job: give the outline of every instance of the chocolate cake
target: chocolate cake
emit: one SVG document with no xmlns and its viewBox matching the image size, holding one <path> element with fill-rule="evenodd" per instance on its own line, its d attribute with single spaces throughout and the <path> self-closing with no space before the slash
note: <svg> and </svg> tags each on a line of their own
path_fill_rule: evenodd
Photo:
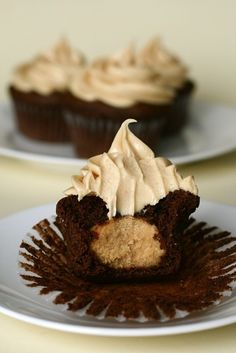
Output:
<svg viewBox="0 0 236 353">
<path fill-rule="evenodd" d="M 125 118 L 129 116 L 139 121 L 138 125 L 131 128 L 134 133 L 143 141 L 153 149 L 156 150 L 161 136 L 170 135 L 178 133 L 185 124 L 188 118 L 189 114 L 190 97 L 194 89 L 194 83 L 189 79 L 182 88 L 178 90 L 175 97 L 170 104 L 147 104 L 143 102 L 139 102 L 129 107 L 118 107 L 114 108 L 113 106 L 98 100 L 87 102 L 79 98 L 68 92 L 64 95 L 65 105 L 65 116 L 72 142 L 73 142 L 75 151 L 78 156 L 85 158 L 95 155 L 107 150 L 110 146 L 117 130 Z"/>
<path fill-rule="evenodd" d="M 183 190 L 178 190 L 170 193 L 155 206 L 147 206 L 133 216 L 115 216 L 110 222 L 107 215 L 108 211 L 105 203 L 101 198 L 94 195 L 85 196 L 79 203 L 76 195 L 68 196 L 59 201 L 57 205 L 57 219 L 56 224 L 61 231 L 66 242 L 68 254 L 67 258 L 69 265 L 77 275 L 97 281 L 110 281 L 114 282 L 124 280 L 132 281 L 137 280 L 148 280 L 174 274 L 178 271 L 181 259 L 182 252 L 181 235 L 190 214 L 198 207 L 199 197 Z"/>
<path fill-rule="evenodd" d="M 161 135 L 166 118 L 167 111 L 175 112 L 173 107 L 147 104 L 141 102 L 129 107 L 124 108 L 120 107 L 114 107 L 101 101 L 97 100 L 89 103 L 72 95 L 71 93 L 67 93 L 65 97 L 66 107 L 65 112 L 65 116 L 71 138 L 76 153 L 79 157 L 86 158 L 103 152 L 108 150 L 119 127 L 126 117 L 130 116 L 139 121 L 139 128 L 133 128 L 133 132 L 148 145 L 155 149 Z M 180 114 L 175 115 L 180 116 Z"/>
<path fill-rule="evenodd" d="M 70 140 L 67 125 L 64 120 L 63 110 L 64 110 L 63 96 L 67 88 L 68 82 L 71 76 L 85 64 L 84 56 L 79 52 L 73 49 L 65 39 L 61 39 L 51 50 L 39 54 L 31 60 L 16 67 L 12 75 L 11 82 L 9 86 L 9 94 L 13 104 L 14 114 L 17 128 L 23 136 L 32 140 L 56 143 L 67 142 Z"/>
<path fill-rule="evenodd" d="M 169 135 L 177 134 L 186 124 L 190 115 L 191 97 L 195 88 L 195 84 L 192 80 L 187 80 L 183 86 L 177 90 L 175 98 L 171 105 L 168 106 L 168 113 L 164 122 L 162 133 L 163 138 Z"/>
<path fill-rule="evenodd" d="M 69 85 L 69 91 L 65 98 L 65 115 L 72 141 L 77 155 L 85 158 L 107 151 L 121 123 L 129 116 L 139 121 L 137 126 L 132 127 L 134 133 L 155 151 L 161 137 L 179 132 L 185 124 L 189 115 L 189 107 L 195 84 L 189 79 L 185 65 L 162 46 L 159 40 L 153 40 L 140 51 L 135 50 L 134 46 L 130 45 L 118 54 L 96 59 L 77 75 L 72 78 Z"/>
<path fill-rule="evenodd" d="M 11 86 L 9 92 L 14 103 L 13 107 L 15 112 L 16 124 L 19 131 L 28 138 L 39 141 L 56 142 L 64 142 L 69 141 L 69 135 L 62 111 L 63 111 L 63 106 L 61 105 L 62 95 L 61 93 L 57 92 L 52 93 L 46 96 L 42 96 L 36 92 L 23 92 Z"/>
<path fill-rule="evenodd" d="M 123 123 L 108 152 L 91 158 L 77 176 L 72 177 L 72 187 L 65 191 L 67 196 L 57 202 L 56 211 L 57 215 L 41 221 L 33 226 L 33 231 L 28 233 L 21 243 L 20 258 L 21 276 L 30 287 L 40 286 L 40 294 L 55 293 L 54 304 L 67 304 L 70 311 L 82 310 L 79 315 L 92 315 L 100 320 L 106 318 L 137 320 L 143 319 L 161 321 L 178 318 L 217 304 L 222 301 L 226 294 L 232 293 L 232 289 L 236 279 L 236 252 L 235 237 L 226 231 L 222 231 L 203 222 L 196 222 L 188 217 L 199 205 L 198 189 L 192 177 L 183 178 L 172 163 L 163 158 L 155 158 L 153 152 L 128 130 L 128 125 L 134 120 L 128 120 Z"/>
<path fill-rule="evenodd" d="M 161 158 L 154 158 L 153 152 L 141 141 L 129 131 L 128 124 L 135 120 L 127 120 L 121 126 L 108 153 L 91 158 L 88 163 L 81 171 L 81 175 L 73 177 L 73 187 L 67 191 L 68 196 L 59 201 L 57 205 L 57 225 L 61 231 L 67 245 L 68 253 L 68 262 L 74 270 L 77 275 L 97 281 L 146 280 L 163 276 L 172 275 L 177 272 L 181 259 L 181 239 L 179 235 L 185 226 L 190 214 L 198 207 L 199 201 L 196 185 L 191 177 L 183 179 L 169 161 Z"/>
</svg>

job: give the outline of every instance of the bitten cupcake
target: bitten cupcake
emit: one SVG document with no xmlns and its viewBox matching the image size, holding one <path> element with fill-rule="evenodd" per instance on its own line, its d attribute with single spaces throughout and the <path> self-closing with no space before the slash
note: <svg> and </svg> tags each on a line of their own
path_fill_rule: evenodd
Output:
<svg viewBox="0 0 236 353">
<path fill-rule="evenodd" d="M 63 97 L 68 85 L 68 82 L 75 73 L 78 70 L 85 65 L 85 58 L 83 54 L 71 47 L 69 43 L 63 38 L 50 50 L 44 53 L 39 54 L 30 61 L 18 66 L 13 73 L 9 89 L 10 95 L 12 99 L 18 130 L 25 136 L 32 139 L 50 142 L 64 142 L 69 140 L 69 136 L 62 112 L 64 108 L 63 101 Z"/>
<path fill-rule="evenodd" d="M 131 45 L 118 54 L 98 59 L 93 62 L 72 79 L 69 87 L 70 93 L 67 97 L 67 107 L 66 116 L 70 133 L 78 155 L 82 157 L 88 157 L 108 149 L 119 126 L 129 115 L 139 121 L 139 125 L 133 129 L 137 136 L 155 150 L 163 129 L 165 133 L 180 130 L 187 118 L 187 98 L 192 90 L 192 84 L 188 84 L 187 71 L 181 62 L 172 56 L 154 41 L 150 43 L 142 50 L 138 51 Z"/>
<path fill-rule="evenodd" d="M 129 129 L 128 125 L 136 121 L 130 118 L 122 124 L 108 152 L 90 158 L 78 175 L 72 178 L 72 186 L 66 192 L 67 196 L 58 201 L 55 215 L 39 220 L 25 236 L 20 246 L 19 264 L 21 276 L 29 287 L 38 287 L 41 295 L 53 293 L 47 300 L 53 298 L 54 304 L 66 304 L 68 309 L 77 313 L 74 317 L 80 325 L 87 322 L 87 315 L 92 315 L 96 325 L 102 320 L 107 318 L 120 321 L 135 320 L 137 324 L 149 320 L 159 321 L 158 326 L 170 319 L 178 319 L 195 312 L 217 305 L 232 293 L 236 278 L 236 253 L 235 236 L 216 227 L 188 217 L 199 205 L 198 189 L 192 176 L 183 178 L 172 163 L 164 158 L 156 157 L 150 148 L 134 135 Z M 85 316 L 86 320 L 80 321 L 80 316 Z"/>
<path fill-rule="evenodd" d="M 108 152 L 89 159 L 88 163 L 81 171 L 79 175 L 72 178 L 72 187 L 66 191 L 67 196 L 59 201 L 57 205 L 57 224 L 60 228 L 67 245 L 68 261 L 76 274 L 80 276 L 98 281 L 145 280 L 173 274 L 177 272 L 181 259 L 181 242 L 180 237 L 181 231 L 185 228 L 191 213 L 197 208 L 199 203 L 198 190 L 193 178 L 191 177 L 182 178 L 172 163 L 164 158 L 155 158 L 154 154 L 151 149 L 135 136 L 128 128 L 129 123 L 136 122 L 130 118 L 123 123 L 114 140 Z"/>
</svg>

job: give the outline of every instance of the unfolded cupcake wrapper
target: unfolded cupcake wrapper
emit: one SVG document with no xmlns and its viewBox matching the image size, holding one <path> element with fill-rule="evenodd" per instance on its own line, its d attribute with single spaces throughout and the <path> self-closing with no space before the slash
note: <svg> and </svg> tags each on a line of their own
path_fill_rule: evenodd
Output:
<svg viewBox="0 0 236 353">
<path fill-rule="evenodd" d="M 100 154 L 109 149 L 114 137 L 123 121 L 129 117 L 125 116 L 123 120 L 119 120 L 106 118 L 94 118 L 85 116 L 77 112 L 67 109 L 65 111 L 65 117 L 71 138 L 77 155 L 81 157 L 90 157 L 94 155 Z M 155 150 L 159 141 L 160 136 L 164 121 L 164 116 L 157 117 L 159 118 L 143 120 L 139 120 L 139 124 L 136 124 L 130 128 L 136 135 L 153 149 Z"/>
<path fill-rule="evenodd" d="M 182 318 L 192 313 L 201 311 L 209 307 L 213 307 L 227 300 L 236 285 L 236 237 L 226 231 L 222 231 L 214 227 L 210 227 L 203 222 L 196 222 L 192 219 L 182 235 L 183 258 L 180 269 L 176 275 L 159 281 L 146 283 L 96 283 L 81 278 L 75 275 L 67 262 L 66 252 L 67 252 L 66 244 L 61 233 L 56 224 L 54 216 L 39 222 L 25 237 L 21 243 L 19 257 L 20 274 L 25 284 L 30 287 L 40 287 L 40 295 L 47 295 L 54 292 L 54 303 L 59 304 L 78 315 L 84 317 L 92 316 L 100 320 L 110 318 L 120 321 L 131 320 L 142 322 L 154 320 L 160 322 Z"/>
<path fill-rule="evenodd" d="M 23 135 L 31 139 L 36 140 L 50 142 L 64 142 L 69 141 L 69 136 L 66 123 L 65 124 L 63 113 L 63 109 L 59 102 L 50 102 L 50 101 L 46 104 L 40 104 L 40 102 L 34 101 L 30 102 L 28 98 L 26 101 L 23 97 L 18 97 L 12 96 L 12 99 L 15 116 L 16 123 L 19 130 Z"/>
</svg>

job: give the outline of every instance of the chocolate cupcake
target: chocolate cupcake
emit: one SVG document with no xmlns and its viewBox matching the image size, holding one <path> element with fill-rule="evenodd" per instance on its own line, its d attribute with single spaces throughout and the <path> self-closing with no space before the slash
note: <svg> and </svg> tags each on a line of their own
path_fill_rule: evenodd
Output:
<svg viewBox="0 0 236 353">
<path fill-rule="evenodd" d="M 192 177 L 183 178 L 178 174 L 174 165 L 164 158 L 155 158 L 153 152 L 145 144 L 129 131 L 128 124 L 136 120 L 129 119 L 123 123 L 114 140 L 108 152 L 89 159 L 88 164 L 82 169 L 80 175 L 72 177 L 73 187 L 65 192 L 69 195 L 57 203 L 57 224 L 60 228 L 68 248 L 68 261 L 78 276 L 92 279 L 96 281 L 147 280 L 177 273 L 181 259 L 181 242 L 179 235 L 187 224 L 190 214 L 198 207 L 199 201 L 197 194 L 197 188 Z"/>
<path fill-rule="evenodd" d="M 64 142 L 69 140 L 69 136 L 63 115 L 64 104 L 63 103 L 63 97 L 67 88 L 70 77 L 85 64 L 84 56 L 79 52 L 70 47 L 69 43 L 64 39 L 58 42 L 52 49 L 45 53 L 40 54 L 30 61 L 19 66 L 14 71 L 9 89 L 10 96 L 12 100 L 15 113 L 17 127 L 22 134 L 30 139 L 51 142 Z"/>
<path fill-rule="evenodd" d="M 189 219 L 189 215 L 198 207 L 199 200 L 197 187 L 192 176 L 184 178 L 178 173 L 174 165 L 166 159 L 158 157 L 128 129 L 128 124 L 135 121 L 130 119 L 124 122 L 117 134 L 108 152 L 89 159 L 86 166 L 80 170 L 80 174 L 72 178 L 72 187 L 66 191 L 67 196 L 58 201 L 56 209 L 57 215 L 39 221 L 25 237 L 20 246 L 20 274 L 29 287 L 38 286 L 41 294 L 53 293 L 54 304 L 66 304 L 69 310 L 78 312 L 74 317 L 82 324 L 78 316 L 92 315 L 94 319 L 134 320 L 140 322 L 154 320 L 161 322 L 182 317 L 218 304 L 231 293 L 236 279 L 236 253 L 235 236 L 202 222 Z"/>
<path fill-rule="evenodd" d="M 193 80 L 188 77 L 188 72 L 187 68 L 178 57 L 172 54 L 168 49 L 164 47 L 159 38 L 154 38 L 140 51 L 137 57 L 137 62 L 141 65 L 147 66 L 156 73 L 156 75 L 162 78 L 162 82 L 172 89 L 173 89 L 175 93 L 167 113 L 163 131 L 162 130 L 163 135 L 170 135 L 179 132 L 187 122 L 190 112 L 190 107 L 191 99 L 195 86 Z"/>
<path fill-rule="evenodd" d="M 120 124 L 129 116 L 139 121 L 139 125 L 133 128 L 133 132 L 153 149 L 155 150 L 162 132 L 167 133 L 179 131 L 186 121 L 187 117 L 188 98 L 194 85 L 187 78 L 187 70 L 181 62 L 169 54 L 161 47 L 156 48 L 156 41 L 150 43 L 138 53 L 134 47 L 130 46 L 117 55 L 97 59 L 72 79 L 69 87 L 70 93 L 67 97 L 67 105 L 66 116 L 70 133 L 78 156 L 85 157 L 100 153 L 108 149 Z"/>
</svg>

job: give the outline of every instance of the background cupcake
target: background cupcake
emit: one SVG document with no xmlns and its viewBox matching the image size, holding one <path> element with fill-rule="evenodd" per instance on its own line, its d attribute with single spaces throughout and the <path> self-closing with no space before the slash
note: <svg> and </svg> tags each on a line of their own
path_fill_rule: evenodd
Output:
<svg viewBox="0 0 236 353">
<path fill-rule="evenodd" d="M 156 73 L 156 74 L 166 86 L 174 91 L 174 98 L 171 102 L 164 128 L 162 133 L 170 134 L 178 132 L 184 125 L 188 119 L 189 113 L 190 98 L 194 88 L 194 83 L 188 76 L 188 72 L 187 68 L 178 57 L 169 52 L 167 48 L 164 47 L 159 38 L 154 38 L 148 42 L 146 46 L 137 54 L 137 62 L 142 66 L 147 66 Z"/>
<path fill-rule="evenodd" d="M 9 90 L 12 99 L 15 112 L 17 126 L 22 134 L 32 139 L 53 142 L 61 142 L 68 141 L 69 137 L 62 113 L 63 109 L 63 96 L 70 79 L 85 63 L 85 58 L 80 52 L 72 48 L 66 39 L 62 39 L 50 50 L 44 53 L 38 55 L 28 62 L 18 66 L 13 73 Z"/>
<path fill-rule="evenodd" d="M 127 117 L 131 117 L 139 121 L 138 126 L 134 128 L 134 132 L 155 150 L 161 131 L 169 132 L 174 131 L 182 127 L 187 115 L 182 116 L 186 103 L 182 96 L 182 89 L 185 93 L 185 82 L 187 82 L 187 70 L 177 59 L 169 55 L 165 51 L 157 50 L 157 41 L 149 43 L 143 50 L 138 51 L 131 45 L 118 54 L 97 59 L 74 77 L 72 79 L 69 87 L 70 93 L 67 97 L 67 107 L 66 116 L 70 132 L 75 145 L 76 151 L 79 156 L 86 157 L 100 153 L 104 150 L 108 149 L 119 126 Z M 177 123 L 172 121 L 175 115 L 180 117 L 176 119 Z M 174 126 L 169 128 L 170 123 Z"/>
</svg>

